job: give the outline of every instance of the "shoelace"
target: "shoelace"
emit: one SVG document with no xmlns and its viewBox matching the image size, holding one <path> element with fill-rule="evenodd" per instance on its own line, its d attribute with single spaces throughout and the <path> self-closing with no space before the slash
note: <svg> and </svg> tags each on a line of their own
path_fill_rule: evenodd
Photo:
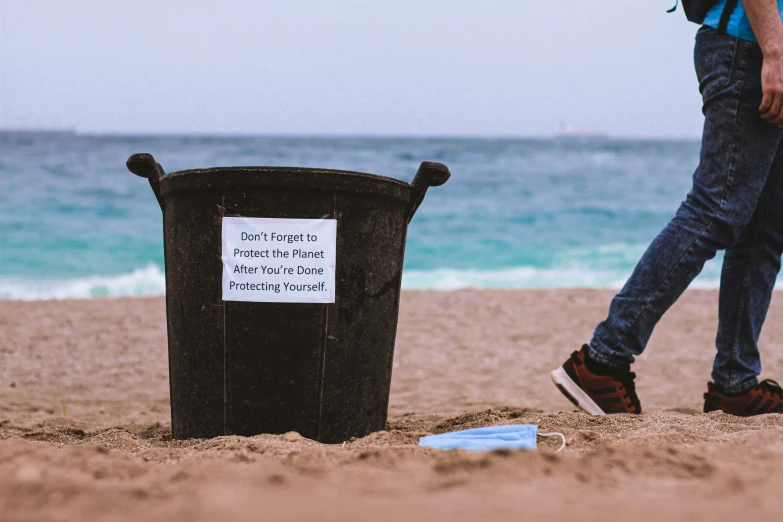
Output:
<svg viewBox="0 0 783 522">
<path fill-rule="evenodd" d="M 635 390 L 635 381 L 636 375 L 633 371 L 628 373 L 616 376 L 616 380 L 622 384 L 622 389 L 624 388 L 626 392 L 624 398 L 629 398 L 637 414 L 641 411 L 641 405 Z"/>
<path fill-rule="evenodd" d="M 763 390 L 771 394 L 776 395 L 783 399 L 783 387 L 774 380 L 770 379 L 766 379 L 759 383 L 759 387 Z"/>
</svg>

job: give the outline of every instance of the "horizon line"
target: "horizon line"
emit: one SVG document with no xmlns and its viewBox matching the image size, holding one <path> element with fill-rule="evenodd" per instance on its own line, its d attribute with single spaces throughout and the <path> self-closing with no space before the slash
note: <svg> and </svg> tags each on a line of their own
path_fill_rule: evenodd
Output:
<svg viewBox="0 0 783 522">
<path fill-rule="evenodd" d="M 72 132 L 77 136 L 92 137 L 182 137 L 203 138 L 279 138 L 288 139 L 293 138 L 308 139 L 419 139 L 452 140 L 557 140 L 576 142 L 585 141 L 597 142 L 602 141 L 699 141 L 702 137 L 698 135 L 616 135 L 604 133 L 580 135 L 536 134 L 438 134 L 352 133 L 268 133 L 264 132 L 186 131 L 83 131 L 73 127 L 57 129 L 32 129 L 0 127 L 0 133 L 18 131 L 22 133 L 28 131 L 45 133 L 50 130 Z"/>
</svg>

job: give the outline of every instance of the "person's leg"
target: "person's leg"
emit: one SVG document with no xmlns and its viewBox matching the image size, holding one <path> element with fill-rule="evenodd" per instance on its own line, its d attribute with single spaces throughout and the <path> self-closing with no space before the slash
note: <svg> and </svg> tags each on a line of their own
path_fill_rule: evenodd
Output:
<svg viewBox="0 0 783 522">
<path fill-rule="evenodd" d="M 777 276 L 780 270 L 783 251 L 783 147 L 780 147 L 773 164 L 765 187 L 751 223 L 745 229 L 736 243 L 726 250 L 722 270 L 719 309 L 719 322 L 716 340 L 717 353 L 712 373 L 712 377 L 719 391 L 728 394 L 739 394 L 757 385 L 761 367 L 758 341 L 769 306 Z"/>
<path fill-rule="evenodd" d="M 781 129 L 760 119 L 758 108 L 761 101 L 761 53 L 757 44 L 740 40 L 703 27 L 698 33 L 695 49 L 695 64 L 702 94 L 705 119 L 699 165 L 693 176 L 693 187 L 673 219 L 648 248 L 624 287 L 612 301 L 607 319 L 598 325 L 588 349 L 589 357 L 609 367 L 621 368 L 633 362 L 634 356 L 642 353 L 658 321 L 717 251 L 733 244 L 751 220 L 765 184 L 783 133 Z"/>
</svg>

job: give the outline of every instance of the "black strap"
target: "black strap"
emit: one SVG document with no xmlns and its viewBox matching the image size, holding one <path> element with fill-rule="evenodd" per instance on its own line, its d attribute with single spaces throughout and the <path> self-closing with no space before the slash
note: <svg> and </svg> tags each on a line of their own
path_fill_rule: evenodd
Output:
<svg viewBox="0 0 783 522">
<path fill-rule="evenodd" d="M 719 22 L 718 31 L 725 34 L 731 17 L 738 4 L 738 0 L 727 0 L 722 14 Z"/>
</svg>

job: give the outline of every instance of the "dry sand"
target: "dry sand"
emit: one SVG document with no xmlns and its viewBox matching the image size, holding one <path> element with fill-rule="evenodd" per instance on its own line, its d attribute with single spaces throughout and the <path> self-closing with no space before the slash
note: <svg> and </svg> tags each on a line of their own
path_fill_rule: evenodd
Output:
<svg viewBox="0 0 783 522">
<path fill-rule="evenodd" d="M 170 438 L 164 305 L 162 298 L 53 302 L 0 302 L 0 520 L 357 520 L 728 520 L 783 519 L 783 499 L 776 482 L 783 477 L 783 416 L 766 416 L 748 419 L 701 413 L 702 395 L 710 373 L 718 296 L 714 291 L 690 291 L 667 315 L 635 369 L 645 416 L 591 417 L 575 411 L 550 382 L 547 374 L 585 340 L 605 312 L 612 292 L 588 290 L 467 291 L 451 292 L 403 292 L 388 429 L 336 447 L 318 444 L 294 434 L 174 441 Z M 416 447 L 419 436 L 448 430 L 505 423 L 538 423 L 544 431 L 563 431 L 569 447 L 554 455 L 555 441 L 542 442 L 538 452 L 442 452 Z M 783 296 L 776 295 L 762 340 L 765 376 L 783 376 Z"/>
</svg>

